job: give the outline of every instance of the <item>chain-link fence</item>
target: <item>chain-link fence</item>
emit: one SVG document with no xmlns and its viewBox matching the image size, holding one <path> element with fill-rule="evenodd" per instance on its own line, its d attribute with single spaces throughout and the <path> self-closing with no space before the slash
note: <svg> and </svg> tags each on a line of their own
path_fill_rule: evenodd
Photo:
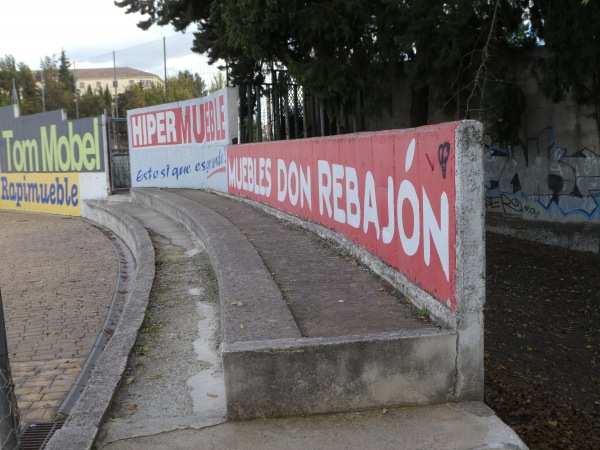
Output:
<svg viewBox="0 0 600 450">
<path fill-rule="evenodd" d="M 19 416 L 16 398 L 14 394 L 14 386 L 12 379 L 9 362 L 5 324 L 1 292 L 0 290 L 0 448 L 3 450 L 17 450 L 19 447 Z"/>
</svg>

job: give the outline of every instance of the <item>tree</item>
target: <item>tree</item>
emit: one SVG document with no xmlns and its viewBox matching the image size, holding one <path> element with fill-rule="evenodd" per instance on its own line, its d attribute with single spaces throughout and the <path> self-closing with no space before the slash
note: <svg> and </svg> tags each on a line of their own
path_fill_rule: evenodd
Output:
<svg viewBox="0 0 600 450">
<path fill-rule="evenodd" d="M 309 1 L 249 0 L 196 1 L 192 0 L 124 0 L 115 4 L 126 9 L 126 13 L 137 12 L 148 18 L 138 25 L 145 29 L 154 24 L 164 25 L 170 23 L 179 31 L 191 24 L 197 24 L 193 51 L 207 54 L 211 63 L 226 60 L 233 84 L 260 84 L 274 61 L 289 70 L 289 75 L 324 103 L 330 116 L 338 115 L 342 107 L 354 105 L 360 92 L 366 93 L 366 103 L 376 110 L 389 103 L 390 93 L 400 74 L 407 74 L 407 85 L 413 91 L 412 125 L 425 124 L 432 115 L 427 106 L 434 95 L 454 116 L 471 117 L 473 112 L 486 110 L 485 119 L 495 121 L 493 111 L 500 99 L 520 98 L 514 86 L 504 90 L 507 74 L 505 62 L 516 46 L 527 44 L 530 40 L 516 38 L 529 10 L 529 0 L 456 0 L 452 2 L 441 0 L 420 0 L 398 2 L 389 0 L 313 0 Z M 497 122 L 518 116 L 518 107 L 505 117 L 498 117 Z M 499 107 L 496 112 L 505 116 L 508 110 Z"/>
<path fill-rule="evenodd" d="M 76 89 L 75 84 L 75 78 L 74 74 L 71 69 L 71 63 L 67 57 L 65 52 L 63 48 L 60 55 L 58 71 L 58 78 L 60 82 L 63 86 L 66 91 L 75 94 Z"/>
<path fill-rule="evenodd" d="M 0 106 L 6 106 L 12 104 L 13 80 L 17 80 L 18 75 L 15 58 L 8 54 L 5 58 L 0 59 Z"/>
<path fill-rule="evenodd" d="M 168 102 L 173 102 L 203 97 L 207 92 L 204 80 L 197 74 L 193 74 L 187 70 L 185 71 L 179 71 L 177 75 L 168 78 L 167 81 Z"/>
<path fill-rule="evenodd" d="M 63 109 L 67 111 L 67 115 L 72 118 L 75 116 L 75 105 L 73 92 L 66 89 L 65 84 L 61 81 L 60 76 L 58 63 L 54 57 L 46 56 L 41 62 L 41 69 L 43 73 L 44 83 L 44 92 L 46 111 Z"/>
<path fill-rule="evenodd" d="M 102 91 L 96 93 L 92 90 L 91 86 L 88 85 L 86 92 L 80 96 L 79 101 L 79 118 L 96 117 L 102 115 L 106 107 L 105 100 L 102 94 Z"/>
<path fill-rule="evenodd" d="M 23 115 L 38 113 L 42 111 L 42 104 L 41 93 L 33 73 L 29 67 L 23 63 L 18 63 L 18 79 L 17 84 L 20 97 L 20 113 Z"/>
<path fill-rule="evenodd" d="M 153 84 L 149 86 L 143 86 L 141 82 L 128 86 L 125 91 L 118 96 L 118 102 L 120 115 L 124 116 L 126 111 L 133 109 L 156 105 L 164 103 L 164 87 Z"/>
<path fill-rule="evenodd" d="M 14 79 L 21 115 L 31 114 L 42 110 L 41 103 L 41 97 L 32 72 L 27 65 L 21 63 L 17 63 L 13 56 L 8 55 L 4 58 L 0 58 L 0 107 L 12 104 L 13 81 Z"/>
<path fill-rule="evenodd" d="M 222 71 L 217 72 L 212 78 L 208 89 L 208 94 L 213 93 L 225 87 L 226 86 L 226 82 L 225 77 Z"/>
<path fill-rule="evenodd" d="M 566 0 L 554 0 L 552 3 L 540 2 L 540 22 L 538 34 L 548 52 L 548 56 L 541 61 L 542 76 L 540 80 L 540 87 L 549 98 L 556 102 L 561 101 L 570 96 L 580 105 L 589 107 L 591 116 L 595 120 L 600 141 L 600 22 L 596 19 L 600 14 L 600 2 L 589 2 L 585 5 L 575 4 Z"/>
<path fill-rule="evenodd" d="M 106 109 L 110 111 L 112 106 L 113 98 L 108 86 L 107 84 L 104 89 L 103 94 L 104 104 Z"/>
</svg>

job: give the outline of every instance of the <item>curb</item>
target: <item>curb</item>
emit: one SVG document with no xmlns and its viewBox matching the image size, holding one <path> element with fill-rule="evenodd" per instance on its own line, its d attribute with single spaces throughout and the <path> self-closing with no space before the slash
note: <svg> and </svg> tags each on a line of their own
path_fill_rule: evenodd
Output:
<svg viewBox="0 0 600 450">
<path fill-rule="evenodd" d="M 98 202 L 86 202 L 82 212 L 82 216 L 109 229 L 122 239 L 131 251 L 136 262 L 135 277 L 124 308 L 114 333 L 98 360 L 96 367 L 87 385 L 62 428 L 56 432 L 46 445 L 46 450 L 88 450 L 92 447 L 113 397 L 120 383 L 139 330 L 142 325 L 155 273 L 155 254 L 149 235 L 142 225 L 130 216 L 122 213 L 116 214 L 105 204 Z"/>
</svg>

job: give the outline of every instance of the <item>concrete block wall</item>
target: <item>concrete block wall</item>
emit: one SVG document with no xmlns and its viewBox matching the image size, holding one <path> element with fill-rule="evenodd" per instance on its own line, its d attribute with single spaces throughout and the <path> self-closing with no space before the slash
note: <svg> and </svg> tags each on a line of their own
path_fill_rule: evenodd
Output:
<svg viewBox="0 0 600 450">
<path fill-rule="evenodd" d="M 600 225 L 600 154 L 594 146 L 586 146 L 564 147 L 561 135 L 551 126 L 547 126 L 521 143 L 509 146 L 501 146 L 487 145 L 484 151 L 486 209 L 491 217 L 500 216 L 515 218 L 530 222 L 542 221 L 564 224 L 575 223 Z"/>
</svg>

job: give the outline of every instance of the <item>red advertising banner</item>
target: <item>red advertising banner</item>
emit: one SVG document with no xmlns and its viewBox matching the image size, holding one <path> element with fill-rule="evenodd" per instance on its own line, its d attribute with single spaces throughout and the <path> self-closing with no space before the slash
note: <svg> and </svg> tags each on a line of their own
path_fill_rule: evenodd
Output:
<svg viewBox="0 0 600 450">
<path fill-rule="evenodd" d="M 459 122 L 410 130 L 355 134 L 336 137 L 273 142 L 228 147 L 227 168 L 229 193 L 247 197 L 339 232 L 355 243 L 363 247 L 397 270 L 452 310 L 456 310 L 455 285 L 456 280 L 455 131 Z"/>
</svg>

